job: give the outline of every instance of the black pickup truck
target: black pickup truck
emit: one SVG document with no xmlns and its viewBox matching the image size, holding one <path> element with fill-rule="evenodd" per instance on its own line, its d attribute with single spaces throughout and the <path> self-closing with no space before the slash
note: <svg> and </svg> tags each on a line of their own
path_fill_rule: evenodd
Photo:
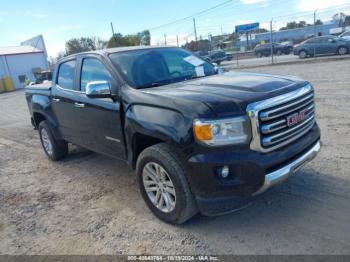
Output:
<svg viewBox="0 0 350 262">
<path fill-rule="evenodd" d="M 199 212 L 205 215 L 215 215 L 229 212 L 246 206 L 252 199 L 272 186 L 283 181 L 305 163 L 314 158 L 320 149 L 320 131 L 315 121 L 314 90 L 311 84 L 296 77 L 237 72 L 221 72 L 216 67 L 187 51 L 173 47 L 136 47 L 111 49 L 77 54 L 63 58 L 57 64 L 51 85 L 30 86 L 26 88 L 26 96 L 33 125 L 38 129 L 43 148 L 48 157 L 55 162 L 68 154 L 68 143 L 72 143 L 102 154 L 127 161 L 131 168 L 136 169 L 137 178 L 142 197 L 148 206 L 157 217 L 169 223 L 181 224 Z"/>
</svg>

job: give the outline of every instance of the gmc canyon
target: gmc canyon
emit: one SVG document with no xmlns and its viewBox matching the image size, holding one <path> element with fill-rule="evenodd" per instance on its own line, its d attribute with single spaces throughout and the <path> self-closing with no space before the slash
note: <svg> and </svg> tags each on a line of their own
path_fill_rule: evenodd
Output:
<svg viewBox="0 0 350 262">
<path fill-rule="evenodd" d="M 314 89 L 311 84 L 296 77 L 237 72 L 222 72 L 215 66 L 185 50 L 173 47 L 127 47 L 70 55 L 58 61 L 50 84 L 28 86 L 25 92 L 33 126 L 39 131 L 41 143 L 46 154 L 53 162 L 61 159 L 68 154 L 68 142 L 108 156 L 124 160 L 136 171 L 139 188 L 144 201 L 157 217 L 167 222 L 175 224 L 183 223 L 197 213 L 208 215 L 222 214 L 244 207 L 257 196 L 276 184 L 282 182 L 304 164 L 314 158 L 320 150 L 320 131 L 315 119 Z"/>
</svg>

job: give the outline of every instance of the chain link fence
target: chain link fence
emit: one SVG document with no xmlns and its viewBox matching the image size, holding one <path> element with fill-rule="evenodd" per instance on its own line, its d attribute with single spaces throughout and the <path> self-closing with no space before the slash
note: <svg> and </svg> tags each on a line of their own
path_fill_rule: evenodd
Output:
<svg viewBox="0 0 350 262">
<path fill-rule="evenodd" d="M 236 33 L 224 34 L 221 26 L 221 33 L 214 35 L 206 33 L 216 25 L 202 26 L 204 20 L 197 19 L 197 24 L 192 33 L 189 29 L 185 35 L 176 35 L 176 39 L 171 40 L 167 42 L 165 33 L 165 43 L 169 45 L 178 45 L 196 52 L 205 59 L 220 64 L 224 67 L 237 68 L 274 64 L 296 62 L 302 60 L 306 60 L 319 59 L 319 57 L 332 56 L 350 56 L 350 31 L 350 10 L 350 4 L 348 7 L 348 14 L 343 13 L 345 7 L 310 12 L 306 14 L 299 14 L 295 20 L 295 14 L 281 14 L 270 20 L 260 21 L 260 29 L 241 33 Z M 184 40 L 186 44 L 181 44 Z M 161 40 L 159 44 L 163 44 Z"/>
</svg>

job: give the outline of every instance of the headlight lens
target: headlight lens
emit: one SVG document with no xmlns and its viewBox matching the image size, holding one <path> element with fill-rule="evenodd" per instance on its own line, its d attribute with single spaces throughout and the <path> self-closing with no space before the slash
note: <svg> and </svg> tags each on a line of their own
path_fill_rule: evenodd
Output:
<svg viewBox="0 0 350 262">
<path fill-rule="evenodd" d="M 246 143 L 248 139 L 248 135 L 243 124 L 247 121 L 246 117 L 237 117 L 235 118 L 226 119 L 218 120 L 195 120 L 193 126 L 194 133 L 197 140 L 202 143 L 213 146 L 218 146 L 236 144 Z"/>
</svg>

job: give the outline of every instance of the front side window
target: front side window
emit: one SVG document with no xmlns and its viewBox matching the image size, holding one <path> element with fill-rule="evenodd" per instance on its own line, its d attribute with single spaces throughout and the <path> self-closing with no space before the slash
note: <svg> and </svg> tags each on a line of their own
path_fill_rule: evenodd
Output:
<svg viewBox="0 0 350 262">
<path fill-rule="evenodd" d="M 80 89 L 81 91 L 85 91 L 86 87 L 87 84 L 92 81 L 108 81 L 111 86 L 112 82 L 112 77 L 110 73 L 106 68 L 101 61 L 95 58 L 84 58 L 81 73 Z"/>
<path fill-rule="evenodd" d="M 322 37 L 324 38 L 319 38 L 318 42 L 321 43 L 325 44 L 323 43 L 327 43 L 332 39 L 328 37 Z"/>
<path fill-rule="evenodd" d="M 71 60 L 63 63 L 60 65 L 58 74 L 57 83 L 60 87 L 66 89 L 71 90 L 74 88 L 74 84 L 75 68 L 76 62 L 75 60 Z"/>
<path fill-rule="evenodd" d="M 110 58 L 114 65 L 121 73 L 127 82 L 134 88 L 145 88 L 179 82 L 198 77 L 203 77 L 215 74 L 215 69 L 211 64 L 187 51 L 179 48 L 156 48 L 154 49 L 146 49 L 112 53 Z"/>
</svg>

